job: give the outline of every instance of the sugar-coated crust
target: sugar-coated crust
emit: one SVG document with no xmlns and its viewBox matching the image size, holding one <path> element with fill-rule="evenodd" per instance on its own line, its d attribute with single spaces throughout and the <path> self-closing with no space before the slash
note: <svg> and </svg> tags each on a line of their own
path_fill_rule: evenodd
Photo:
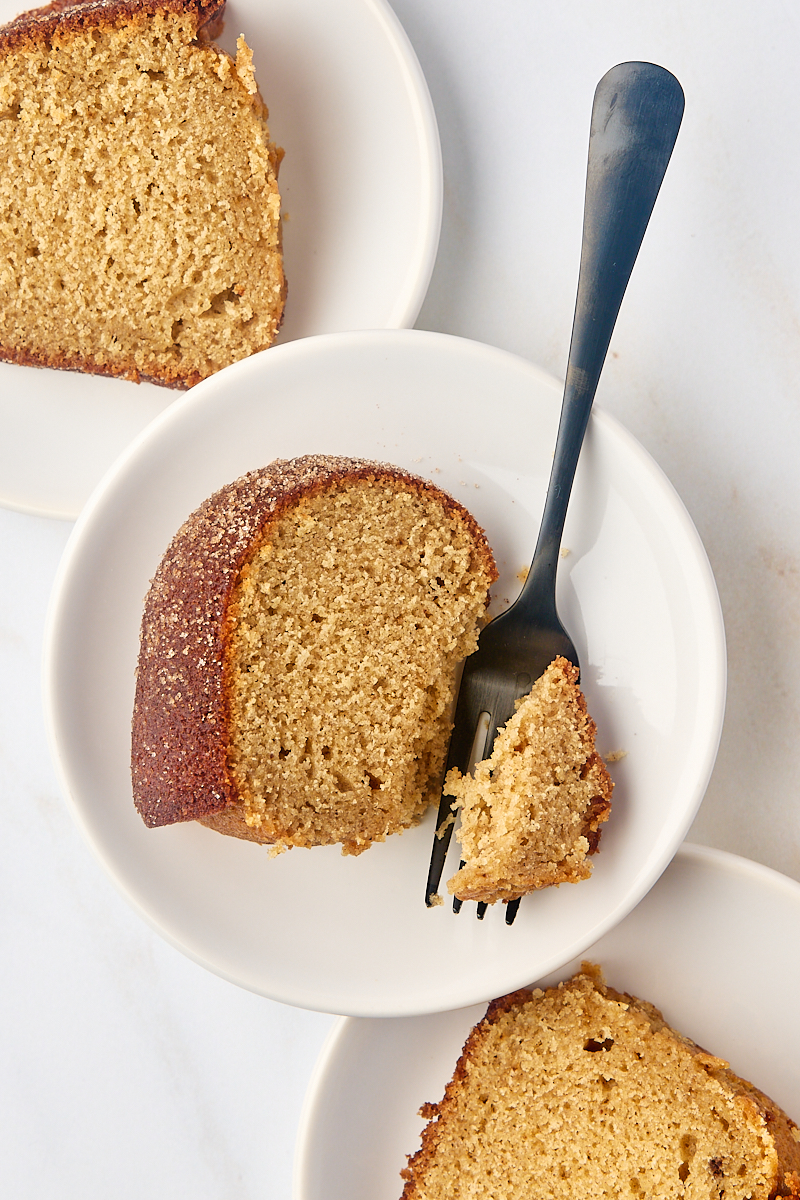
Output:
<svg viewBox="0 0 800 1200">
<path fill-rule="evenodd" d="M 364 479 L 390 482 L 421 495 L 430 495 L 459 516 L 484 554 L 489 579 L 496 579 L 494 561 L 483 531 L 464 507 L 430 482 L 391 465 L 350 458 L 316 455 L 289 460 L 278 460 L 227 485 L 203 503 L 181 527 L 163 557 L 145 601 L 132 728 L 132 779 L 135 804 L 147 826 L 153 827 L 221 814 L 242 802 L 227 767 L 229 704 L 226 683 L 226 651 L 232 632 L 230 602 L 241 568 L 253 557 L 276 521 L 303 498 L 310 498 L 335 485 L 344 485 Z"/>
<path fill-rule="evenodd" d="M 710 1054 L 687 1037 L 670 1027 L 659 1010 L 649 1003 L 629 994 L 616 991 L 605 984 L 601 969 L 592 963 L 584 963 L 580 975 L 544 993 L 538 989 L 521 989 L 490 1002 L 485 1016 L 468 1035 L 453 1076 L 440 1103 L 422 1105 L 420 1115 L 430 1122 L 422 1132 L 422 1144 L 417 1153 L 409 1157 L 408 1166 L 400 1172 L 405 1182 L 401 1200 L 416 1200 L 420 1193 L 417 1186 L 435 1155 L 440 1133 L 440 1123 L 456 1105 L 459 1092 L 468 1082 L 470 1061 L 474 1059 L 489 1029 L 506 1014 L 538 998 L 581 985 L 588 976 L 594 987 L 611 1000 L 624 1004 L 645 1016 L 654 1030 L 664 1030 L 680 1042 L 694 1055 L 703 1060 L 710 1074 L 723 1083 L 737 1095 L 748 1098 L 769 1127 L 778 1154 L 778 1171 L 770 1195 L 770 1200 L 800 1197 L 800 1142 L 797 1137 L 797 1125 L 769 1097 L 731 1071 L 725 1062 Z"/>
<path fill-rule="evenodd" d="M 115 26 L 131 20 L 139 21 L 147 19 L 158 12 L 194 16 L 196 36 L 218 36 L 226 0 L 55 0 L 51 4 L 24 12 L 0 28 L 0 52 L 24 46 L 39 47 L 57 32 L 67 34 L 88 29 Z M 207 28 L 212 21 L 214 28 Z"/>
</svg>

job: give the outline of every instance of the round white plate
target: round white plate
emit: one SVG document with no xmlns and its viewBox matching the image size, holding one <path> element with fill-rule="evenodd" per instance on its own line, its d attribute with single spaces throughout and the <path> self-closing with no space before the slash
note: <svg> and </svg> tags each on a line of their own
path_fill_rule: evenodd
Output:
<svg viewBox="0 0 800 1200">
<path fill-rule="evenodd" d="M 448 904 L 428 910 L 423 899 L 435 818 L 356 857 L 342 857 L 338 847 L 291 851 L 271 861 L 263 847 L 218 835 L 195 823 L 148 831 L 132 807 L 129 767 L 129 739 L 142 600 L 161 556 L 183 519 L 220 485 L 275 458 L 321 452 L 384 459 L 428 476 L 466 503 L 486 529 L 501 571 L 494 602 L 495 612 L 519 591 L 519 573 L 533 552 L 554 443 L 562 389 L 553 379 L 518 357 L 472 342 L 419 330 L 334 335 L 290 343 L 246 360 L 205 381 L 160 416 L 116 464 L 83 512 L 64 556 L 48 620 L 45 680 L 52 748 L 78 823 L 121 890 L 165 937 L 212 970 L 256 992 L 302 1007 L 355 1015 L 399 1015 L 458 1007 L 506 991 L 571 959 L 623 917 L 654 883 L 680 844 L 702 797 L 717 749 L 723 711 L 725 656 L 720 609 L 711 571 L 693 525 L 668 481 L 634 439 L 608 415 L 596 411 L 590 425 L 567 521 L 559 584 L 559 610 L 578 647 L 586 698 L 599 728 L 599 750 L 628 752 L 612 769 L 616 781 L 615 806 L 591 880 L 524 898 L 514 927 L 506 927 L 501 904 L 478 923 L 473 904 L 456 917 Z M 447 876 L 458 865 L 454 842 Z"/>
<path fill-rule="evenodd" d="M 766 1092 L 796 1120 L 800 1120 L 800 1023 L 797 1018 L 800 989 L 800 960 L 795 950 L 800 919 L 800 884 L 762 866 L 724 852 L 686 844 L 645 900 L 619 925 L 589 950 L 589 958 L 603 967 L 609 985 L 651 1001 L 662 1010 L 668 1022 L 712 1052 L 729 1060 L 733 1070 Z M 404 1186 L 399 1173 L 418 1146 L 424 1122 L 417 1114 L 422 1103 L 440 1101 L 468 1033 L 487 1008 L 484 1004 L 453 1012 L 387 1021 L 343 1019 L 333 1028 L 317 1064 L 302 1115 L 295 1160 L 294 1200 L 398 1200 Z M 581 965 L 578 958 L 557 973 L 542 982 L 551 985 L 572 975 Z"/>
<path fill-rule="evenodd" d="M 235 55 L 237 35 L 242 32 L 253 50 L 258 82 L 270 110 L 270 134 L 287 151 L 279 173 L 284 215 L 284 246 L 289 295 L 279 343 L 315 334 L 359 329 L 413 326 L 433 269 L 440 229 L 442 182 L 438 132 L 428 89 L 412 47 L 387 0 L 229 0 L 221 45 Z M 110 464 L 139 431 L 176 398 L 176 392 L 151 385 L 0 364 L 0 505 L 43 515 L 73 519 Z M 22 0 L 0 0 L 0 25 L 24 8 Z"/>
</svg>

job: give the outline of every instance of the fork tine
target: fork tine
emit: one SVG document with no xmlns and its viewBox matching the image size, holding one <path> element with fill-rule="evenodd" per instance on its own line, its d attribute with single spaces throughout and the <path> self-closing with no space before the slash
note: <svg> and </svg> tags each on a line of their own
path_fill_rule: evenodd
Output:
<svg viewBox="0 0 800 1200">
<path fill-rule="evenodd" d="M 455 766 L 464 776 L 470 770 L 474 739 L 482 713 L 489 713 L 488 732 L 482 749 L 478 747 L 477 762 L 490 756 L 499 728 L 503 726 L 513 713 L 516 699 L 530 688 L 530 676 L 524 673 L 515 677 L 491 677 L 474 664 L 479 652 L 471 660 L 467 660 L 461 682 L 444 776 Z M 440 801 L 426 887 L 425 901 L 428 908 L 434 904 L 453 832 L 455 811 L 453 798 L 442 794 Z M 460 911 L 460 905 L 453 912 Z"/>
<path fill-rule="evenodd" d="M 452 906 L 454 914 L 458 914 L 461 910 L 463 902 L 460 898 L 454 896 Z M 459 871 L 465 864 L 463 858 L 459 865 Z"/>
<path fill-rule="evenodd" d="M 511 713 L 506 711 L 508 703 L 507 698 L 501 697 L 495 699 L 494 703 L 490 706 L 485 703 L 478 704 L 480 709 L 479 720 L 485 716 L 489 718 L 482 750 L 478 747 L 472 747 L 478 751 L 474 756 L 475 764 L 491 756 L 495 740 L 501 728 L 506 722 Z M 485 902 L 478 902 L 476 910 L 476 918 L 482 921 L 486 913 L 488 906 Z M 454 899 L 453 910 L 455 914 L 461 911 L 462 901 Z M 459 870 L 466 865 L 462 858 L 459 865 Z M 472 767 L 471 761 L 467 766 Z"/>
<path fill-rule="evenodd" d="M 513 925 L 519 908 L 521 898 L 519 897 L 514 900 L 506 903 L 505 923 L 509 926 Z M 487 909 L 487 904 L 483 902 L 479 902 L 476 907 L 476 918 L 482 920 Z M 463 901 L 456 897 L 453 898 L 453 912 L 457 914 L 461 911 Z M 465 865 L 462 860 L 461 866 Z"/>
<path fill-rule="evenodd" d="M 480 708 L 476 711 L 474 687 L 470 686 L 470 674 L 465 670 L 460 687 L 444 776 L 455 766 L 463 774 L 468 773 L 475 734 L 480 716 Z M 453 798 L 443 793 L 440 800 L 426 888 L 426 906 L 431 907 L 437 894 L 443 869 L 452 836 L 455 815 Z"/>
<path fill-rule="evenodd" d="M 426 904 L 429 908 L 435 903 L 434 898 L 437 894 L 453 831 L 454 820 L 453 799 L 443 793 L 440 800 L 432 849 L 425 896 Z M 445 773 L 454 765 L 449 758 Z"/>
</svg>

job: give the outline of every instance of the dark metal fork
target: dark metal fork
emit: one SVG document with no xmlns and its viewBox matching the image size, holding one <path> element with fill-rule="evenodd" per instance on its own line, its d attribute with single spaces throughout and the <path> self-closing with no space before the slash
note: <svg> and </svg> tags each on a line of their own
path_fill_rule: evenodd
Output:
<svg viewBox="0 0 800 1200">
<path fill-rule="evenodd" d="M 590 133 L 582 247 L 577 297 L 560 424 L 538 540 L 525 584 L 516 602 L 482 630 L 477 649 L 466 661 L 460 687 L 446 770 L 456 767 L 465 775 L 471 763 L 490 756 L 497 730 L 513 715 L 516 700 L 526 694 L 558 654 L 579 667 L 577 650 L 558 617 L 555 595 L 557 563 L 570 492 L 595 393 L 617 316 L 681 123 L 685 101 L 680 84 L 667 70 L 653 64 L 632 62 L 615 66 L 601 80 L 595 92 Z M 453 800 L 442 795 L 426 890 L 426 903 L 431 907 L 436 897 L 453 828 Z M 490 715 L 485 745 L 473 747 L 481 713 Z M 520 900 L 507 903 L 506 922 L 512 924 Z M 487 905 L 478 904 L 478 917 L 482 919 Z M 462 902 L 454 900 L 454 911 L 459 911 Z"/>
</svg>

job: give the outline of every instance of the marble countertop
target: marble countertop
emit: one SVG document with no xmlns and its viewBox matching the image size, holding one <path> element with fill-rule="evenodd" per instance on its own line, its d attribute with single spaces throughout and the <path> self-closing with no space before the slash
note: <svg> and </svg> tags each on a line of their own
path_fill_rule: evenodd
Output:
<svg viewBox="0 0 800 1200">
<path fill-rule="evenodd" d="M 564 373 L 577 275 L 589 111 L 596 81 L 612 64 L 634 58 L 662 63 L 680 78 L 688 100 L 683 128 L 617 327 L 597 401 L 629 427 L 670 477 L 700 532 L 717 578 L 729 642 L 728 707 L 717 764 L 690 838 L 758 860 L 800 881 L 800 520 L 800 477 L 794 459 L 800 440 L 800 164 L 796 64 L 800 42 L 800 12 L 785 0 L 748 4 L 575 0 L 567 6 L 533 0 L 393 0 L 428 80 L 440 126 L 445 175 L 444 217 L 439 257 L 417 327 L 475 338 L 521 354 L 558 376 Z M 81 840 L 60 797 L 45 738 L 40 689 L 40 646 L 50 586 L 70 530 L 69 524 L 0 510 L 0 801 L 3 806 L 0 1025 L 0 1158 L 3 1194 L 18 1200 L 133 1200 L 289 1198 L 295 1133 L 305 1086 L 332 1019 L 263 1000 L 212 976 L 160 940 L 125 904 Z"/>
</svg>

